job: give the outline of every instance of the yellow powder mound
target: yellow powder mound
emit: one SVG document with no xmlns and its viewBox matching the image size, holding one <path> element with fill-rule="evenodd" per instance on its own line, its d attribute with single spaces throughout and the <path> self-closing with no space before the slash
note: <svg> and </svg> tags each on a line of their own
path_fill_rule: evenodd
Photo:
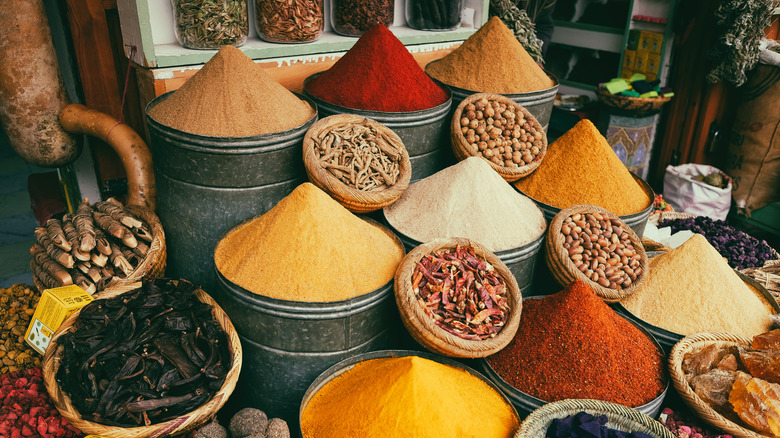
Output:
<svg viewBox="0 0 780 438">
<path fill-rule="evenodd" d="M 402 246 L 381 229 L 358 218 L 311 183 L 303 183 L 265 214 L 246 223 L 229 234 L 216 245 L 215 256 L 216 267 L 228 279 L 251 292 L 278 299 L 297 301 L 322 302 L 344 300 L 376 290 L 391 280 L 404 253 Z"/>
<path fill-rule="evenodd" d="M 468 90 L 481 92 L 511 94 L 543 90 L 553 87 L 554 83 L 526 51 L 508 27 L 497 17 L 493 17 L 452 52 L 440 60 L 428 66 L 426 71 L 434 78 L 449 85 Z"/>
<path fill-rule="evenodd" d="M 484 382 L 465 371 L 415 356 L 377 359 L 363 362 L 331 381 L 319 390 L 304 410 L 302 418 L 302 429 L 304 436 L 322 438 L 380 438 L 403 437 L 430 438 L 453 437 L 505 438 L 513 436 L 518 428 L 518 420 L 512 410 L 499 394 Z"/>
<path fill-rule="evenodd" d="M 262 67 L 258 66 L 240 50 L 232 46 L 225 46 L 177 91 L 150 110 L 150 116 L 159 123 L 182 131 L 206 136 L 225 137 L 244 137 L 284 131 L 302 125 L 314 115 L 313 108 L 274 80 Z"/>
<path fill-rule="evenodd" d="M 647 277 L 639 290 L 621 302 L 624 307 L 636 316 L 651 324 L 682 335 L 711 331 L 725 332 L 751 338 L 756 335 L 770 330 L 773 310 L 767 301 L 745 284 L 717 251 L 701 234 L 695 234 L 692 238 L 677 248 L 651 259 Z"/>
<path fill-rule="evenodd" d="M 632 214 L 643 210 L 649 206 L 651 201 L 650 197 L 633 177 L 616 155 L 606 140 L 589 120 L 584 119 L 550 145 L 542 162 L 535 172 L 515 183 L 516 187 L 527 196 L 552 206 L 562 209 L 579 204 L 590 204 L 602 207 L 619 216 Z"/>
</svg>

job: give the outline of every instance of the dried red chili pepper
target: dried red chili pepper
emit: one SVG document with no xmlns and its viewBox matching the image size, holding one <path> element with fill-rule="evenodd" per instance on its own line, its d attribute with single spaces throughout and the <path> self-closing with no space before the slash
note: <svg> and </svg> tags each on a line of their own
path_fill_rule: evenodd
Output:
<svg viewBox="0 0 780 438">
<path fill-rule="evenodd" d="M 488 363 L 506 381 L 517 389 L 540 399 L 551 402 L 568 398 L 590 398 L 608 401 L 634 407 L 650 402 L 663 391 L 665 378 L 663 357 L 651 338 L 616 313 L 597 296 L 593 290 L 582 281 L 577 280 L 560 292 L 543 298 L 524 301 L 519 329 L 511 343 L 500 352 L 487 358 Z"/>
<path fill-rule="evenodd" d="M 479 340 L 495 337 L 507 321 L 510 308 L 507 298 L 507 289 L 504 280 L 495 270 L 491 264 L 477 257 L 472 246 L 457 246 L 454 251 L 450 249 L 441 250 L 426 255 L 418 262 L 412 275 L 412 286 L 419 303 L 436 323 L 446 331 L 464 339 Z"/>
</svg>

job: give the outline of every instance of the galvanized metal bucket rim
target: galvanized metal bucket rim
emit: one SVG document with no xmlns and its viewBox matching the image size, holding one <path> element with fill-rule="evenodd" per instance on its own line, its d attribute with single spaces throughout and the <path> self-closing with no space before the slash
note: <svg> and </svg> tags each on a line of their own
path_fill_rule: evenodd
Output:
<svg viewBox="0 0 780 438">
<path fill-rule="evenodd" d="M 671 347 L 686 336 L 654 325 L 638 317 L 631 312 L 620 303 L 613 304 L 617 312 L 636 325 L 640 325 L 646 330 L 664 341 L 663 346 L 668 345 L 670 346 L 669 350 L 671 351 Z M 780 305 L 777 301 L 765 287 L 750 276 L 744 274 L 738 270 L 734 269 L 734 271 L 740 278 L 744 282 L 759 291 L 764 298 L 768 301 L 771 307 L 775 310 L 776 314 L 780 314 Z M 656 255 L 665 251 L 657 251 Z"/>
<path fill-rule="evenodd" d="M 374 359 L 416 356 L 466 371 L 473 376 L 481 380 L 498 393 L 511 409 L 520 424 L 520 417 L 514 405 L 506 394 L 489 378 L 478 371 L 454 359 L 438 355 L 425 351 L 403 350 L 389 349 L 363 353 L 341 361 L 322 372 L 308 387 L 301 402 L 298 425 L 301 430 L 303 414 L 307 405 L 320 389 L 337 377 L 350 370 L 358 363 Z M 303 437 L 302 429 L 299 435 Z"/>
<path fill-rule="evenodd" d="M 453 94 L 449 87 L 439 82 L 435 82 L 447 93 L 448 98 L 445 102 L 430 108 L 412 111 L 382 111 L 348 107 L 341 105 L 329 102 L 310 93 L 307 89 L 307 84 L 312 80 L 324 72 L 318 72 L 309 76 L 304 80 L 303 89 L 303 94 L 321 106 L 326 107 L 330 107 L 338 109 L 342 108 L 347 110 L 351 113 L 362 115 L 366 117 L 374 119 L 384 124 L 388 123 L 387 118 L 403 115 L 409 117 L 420 118 L 427 123 L 431 122 L 431 117 L 442 113 L 446 115 L 451 107 Z M 406 126 L 416 126 L 411 125 L 407 122 Z M 344 111 L 338 111 L 343 113 Z"/>
<path fill-rule="evenodd" d="M 542 69 L 547 76 L 554 81 L 553 86 L 545 89 L 528 92 L 518 93 L 496 93 L 510 98 L 518 98 L 526 96 L 528 97 L 536 95 L 541 95 L 546 94 L 555 90 L 559 87 L 560 83 L 557 77 L 549 71 Z M 426 74 L 432 79 L 439 84 L 447 87 L 452 91 L 453 95 L 466 95 L 466 96 L 477 93 L 484 92 L 482 91 L 470 90 L 457 87 L 443 82 L 435 78 L 428 73 L 428 69 L 431 65 L 440 61 L 440 59 L 429 62 L 425 67 Z"/>
<path fill-rule="evenodd" d="M 297 141 L 318 118 L 318 108 L 316 103 L 308 97 L 299 93 L 291 92 L 297 97 L 310 105 L 314 111 L 314 115 L 304 123 L 288 130 L 251 136 L 237 137 L 226 137 L 202 135 L 179 130 L 156 121 L 149 113 L 152 108 L 172 95 L 176 90 L 165 93 L 155 98 L 146 105 L 145 111 L 147 123 L 156 130 L 182 143 L 176 146 L 182 149 L 213 154 L 251 154 L 263 152 L 270 152 L 288 147 L 290 142 L 280 141 L 285 137 L 289 137 L 291 142 Z M 212 147 L 192 145 L 193 140 L 203 144 L 212 144 Z M 262 145 L 258 146 L 257 142 L 266 142 L 273 141 L 273 145 Z M 223 147 L 222 144 L 229 144 L 231 147 Z"/>
<path fill-rule="evenodd" d="M 519 402 L 518 404 L 534 409 L 551 402 L 540 399 L 522 391 L 514 387 L 503 379 L 492 367 L 487 360 L 487 358 L 479 358 L 478 363 L 483 372 L 503 391 L 510 400 Z M 633 408 L 644 413 L 648 412 L 651 407 L 660 403 L 667 394 L 670 384 L 670 379 L 666 370 L 666 366 L 662 366 L 665 379 L 664 389 L 659 395 L 649 402 Z M 650 338 L 663 358 L 663 362 L 665 365 L 666 352 L 661 344 L 650 331 L 633 320 L 618 312 L 615 312 L 629 322 Z M 530 300 L 537 300 L 545 298 L 545 296 L 533 296 L 523 298 L 523 301 Z"/>
<path fill-rule="evenodd" d="M 542 246 L 548 229 L 545 227 L 541 234 L 536 238 L 524 244 L 517 247 L 499 251 L 495 251 L 491 250 L 495 255 L 505 261 L 504 257 L 513 255 L 519 252 L 523 254 L 517 259 L 522 259 L 526 254 L 526 252 L 533 253 L 533 250 Z M 416 247 L 424 243 L 422 242 L 410 237 L 397 229 L 390 223 L 385 214 L 385 210 L 382 208 L 382 217 L 383 221 L 387 226 L 400 240 L 403 243 L 409 242 L 412 247 Z M 461 237 L 463 236 L 446 236 L 449 237 Z M 463 237 L 468 239 L 475 240 L 468 237 Z"/>
<path fill-rule="evenodd" d="M 331 319 L 343 317 L 358 313 L 381 304 L 386 295 L 393 295 L 393 278 L 377 289 L 345 300 L 314 302 L 287 300 L 278 299 L 254 293 L 238 285 L 225 277 L 217 267 L 214 255 L 216 248 L 216 244 L 211 256 L 218 284 L 221 282 L 230 287 L 223 288 L 223 292 L 229 293 L 233 298 L 250 306 L 254 310 L 280 317 L 291 317 L 295 318 L 303 314 L 307 315 L 307 319 Z M 405 250 L 402 242 L 392 231 L 380 223 L 366 217 L 361 217 L 361 219 L 375 226 L 392 238 L 405 254 Z M 263 215 L 256 215 L 248 218 L 236 224 L 223 233 L 217 241 L 217 245 L 228 235 L 243 225 Z M 235 293 L 233 290 L 242 292 L 242 294 Z"/>
</svg>

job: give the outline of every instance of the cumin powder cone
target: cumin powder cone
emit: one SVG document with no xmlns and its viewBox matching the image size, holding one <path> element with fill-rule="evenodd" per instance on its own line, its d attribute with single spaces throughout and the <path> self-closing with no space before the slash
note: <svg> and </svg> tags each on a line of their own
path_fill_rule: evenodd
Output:
<svg viewBox="0 0 780 438">
<path fill-rule="evenodd" d="M 650 197 L 630 173 L 614 152 L 606 140 L 589 120 L 584 119 L 550 145 L 542 162 L 534 173 L 516 182 L 515 186 L 527 196 L 557 208 L 564 209 L 577 204 L 589 204 L 602 207 L 619 216 L 634 214 L 647 208 L 652 201 Z"/>
<path fill-rule="evenodd" d="M 303 183 L 265 214 L 246 223 L 231 232 L 218 243 L 215 252 L 216 266 L 227 279 L 251 292 L 273 298 L 293 301 L 324 302 L 345 300 L 374 291 L 390 281 L 404 253 L 403 248 L 383 230 L 357 217 L 311 183 Z"/>
<path fill-rule="evenodd" d="M 415 437 L 420 438 L 460 437 L 511 438 L 519 427 L 516 415 L 498 392 L 478 378 L 463 370 L 416 356 L 374 359 L 358 363 L 354 367 L 325 384 L 312 398 L 303 412 L 300 425 L 305 436 L 323 438 L 395 438 Z"/>
<path fill-rule="evenodd" d="M 219 137 L 245 137 L 284 131 L 300 126 L 316 114 L 311 106 L 278 83 L 261 67 L 257 65 L 240 50 L 232 46 L 224 46 L 191 78 L 168 98 L 151 109 L 149 115 L 158 122 L 178 130 L 200 135 Z"/>
<path fill-rule="evenodd" d="M 554 81 L 544 72 L 527 52 L 506 25 L 497 17 L 493 17 L 476 32 L 463 42 L 460 46 L 440 60 L 427 66 L 427 71 L 432 77 L 446 84 L 471 91 L 504 94 L 513 94 L 544 90 L 555 86 Z"/>
</svg>

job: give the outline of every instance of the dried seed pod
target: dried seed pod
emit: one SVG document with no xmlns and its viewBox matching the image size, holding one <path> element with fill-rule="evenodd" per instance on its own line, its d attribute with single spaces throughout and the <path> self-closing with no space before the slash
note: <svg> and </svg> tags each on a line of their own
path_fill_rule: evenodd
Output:
<svg viewBox="0 0 780 438">
<path fill-rule="evenodd" d="M 93 294 L 97 291 L 95 284 L 78 270 L 75 269 L 70 271 L 72 276 L 74 280 L 74 284 L 75 284 L 84 290 L 88 293 Z"/>
<path fill-rule="evenodd" d="M 134 268 L 138 266 L 139 265 L 141 260 L 138 255 L 134 253 L 133 249 L 127 248 L 123 248 L 122 250 L 122 254 L 130 263 Z"/>
<path fill-rule="evenodd" d="M 62 285 L 64 286 L 73 284 L 72 278 L 64 267 L 50 257 L 46 251 L 39 244 L 34 244 L 30 250 L 34 260 L 40 267 L 40 268 L 48 273 Z"/>
<path fill-rule="evenodd" d="M 78 234 L 72 222 L 72 216 L 69 214 L 64 214 L 62 221 L 62 228 L 64 232 L 66 239 L 71 247 L 72 248 L 77 248 L 79 244 Z"/>
<path fill-rule="evenodd" d="M 30 267 L 33 274 L 39 281 L 42 284 L 47 288 L 54 288 L 62 286 L 58 281 L 47 272 L 39 265 L 34 260 L 30 260 Z"/>
<path fill-rule="evenodd" d="M 72 268 L 75 262 L 72 256 L 55 246 L 49 237 L 45 228 L 39 227 L 34 232 L 37 240 L 41 247 L 45 249 L 48 255 L 66 268 Z"/>
<path fill-rule="evenodd" d="M 133 252 L 138 256 L 139 260 L 140 261 L 144 259 L 148 253 L 149 249 L 149 247 L 146 243 L 142 242 L 139 242 L 137 247 L 133 248 Z"/>
<path fill-rule="evenodd" d="M 120 239 L 124 236 L 126 232 L 130 231 L 120 223 L 107 214 L 102 213 L 98 211 L 93 211 L 93 218 L 96 224 L 103 230 L 114 237 Z"/>
<path fill-rule="evenodd" d="M 74 247 L 71 252 L 71 253 L 76 260 L 82 261 L 86 262 L 91 260 L 91 253 L 89 252 L 82 252 L 76 247 Z"/>
<path fill-rule="evenodd" d="M 113 265 L 124 273 L 124 276 L 128 276 L 132 273 L 134 269 L 130 262 L 126 259 L 122 253 L 121 249 L 115 243 L 111 243 L 112 254 L 110 256 L 110 260 Z"/>
<path fill-rule="evenodd" d="M 133 228 L 132 230 L 134 235 L 138 238 L 147 242 L 152 243 L 153 237 L 151 230 L 145 225 L 139 228 Z"/>
<path fill-rule="evenodd" d="M 79 250 L 82 252 L 88 252 L 95 248 L 96 243 L 95 238 L 94 223 L 92 214 L 94 210 L 90 206 L 86 197 L 78 207 L 76 215 L 73 218 L 73 223 L 78 233 L 79 245 Z"/>
<path fill-rule="evenodd" d="M 106 255 L 111 255 L 111 250 L 109 241 L 104 234 L 101 229 L 95 229 L 96 248 L 99 253 Z"/>
<path fill-rule="evenodd" d="M 93 253 L 90 254 L 90 259 L 92 263 L 96 265 L 101 267 L 106 265 L 108 262 L 109 257 L 103 254 L 93 252 Z"/>
<path fill-rule="evenodd" d="M 142 226 L 144 224 L 139 220 L 126 211 L 121 203 L 112 197 L 105 201 L 102 201 L 95 204 L 95 208 L 99 211 L 110 216 L 115 220 L 118 221 L 129 228 L 137 228 Z"/>
<path fill-rule="evenodd" d="M 65 252 L 69 252 L 72 248 L 72 247 L 66 237 L 62 227 L 60 221 L 56 219 L 49 219 L 46 224 L 46 229 L 51 239 L 54 244 Z"/>
</svg>

